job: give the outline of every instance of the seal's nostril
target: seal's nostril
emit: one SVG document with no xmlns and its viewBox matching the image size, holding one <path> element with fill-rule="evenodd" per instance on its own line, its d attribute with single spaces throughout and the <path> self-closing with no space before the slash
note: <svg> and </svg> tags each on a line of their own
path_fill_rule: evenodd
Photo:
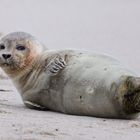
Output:
<svg viewBox="0 0 140 140">
<path fill-rule="evenodd" d="M 6 59 L 10 58 L 11 56 L 11 54 L 2 54 L 3 58 Z"/>
</svg>

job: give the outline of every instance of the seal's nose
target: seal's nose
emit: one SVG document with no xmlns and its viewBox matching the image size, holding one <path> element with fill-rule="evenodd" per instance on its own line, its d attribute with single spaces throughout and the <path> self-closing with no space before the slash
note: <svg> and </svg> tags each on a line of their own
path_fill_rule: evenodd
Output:
<svg viewBox="0 0 140 140">
<path fill-rule="evenodd" d="M 6 59 L 10 58 L 11 56 L 11 54 L 2 54 L 3 58 Z"/>
</svg>

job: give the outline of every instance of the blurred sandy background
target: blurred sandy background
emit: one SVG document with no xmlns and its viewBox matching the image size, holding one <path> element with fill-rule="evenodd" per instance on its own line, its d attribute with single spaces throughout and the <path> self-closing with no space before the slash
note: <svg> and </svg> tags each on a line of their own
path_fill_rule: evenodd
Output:
<svg viewBox="0 0 140 140">
<path fill-rule="evenodd" d="M 23 31 L 28 32 L 34 35 L 50 49 L 78 49 L 103 53 L 110 55 L 117 58 L 133 70 L 140 76 L 140 66 L 139 62 L 140 58 L 140 0 L 0 0 L 0 32 L 7 33 L 15 31 Z M 33 110 L 30 110 L 24 107 L 18 94 L 13 87 L 9 80 L 0 81 L 0 90 L 6 89 L 11 91 L 0 91 L 0 140 L 45 140 L 51 139 L 55 140 L 59 139 L 80 140 L 107 139 L 105 140 L 114 139 L 122 139 L 126 140 L 133 139 L 138 139 L 140 136 L 140 121 L 139 119 L 131 121 L 129 120 L 122 120 L 100 119 L 88 117 L 83 117 L 63 115 L 58 113 L 46 112 L 41 112 Z"/>
</svg>

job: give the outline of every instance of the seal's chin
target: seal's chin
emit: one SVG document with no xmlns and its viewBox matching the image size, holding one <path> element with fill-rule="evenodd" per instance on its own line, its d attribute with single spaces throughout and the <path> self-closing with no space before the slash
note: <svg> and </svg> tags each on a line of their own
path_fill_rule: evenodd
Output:
<svg viewBox="0 0 140 140">
<path fill-rule="evenodd" d="M 18 63 L 12 60 L 13 61 L 4 61 L 0 63 L 0 67 L 5 70 L 7 69 L 10 70 L 11 69 L 12 70 L 18 68 L 20 63 Z"/>
<path fill-rule="evenodd" d="M 11 62 L 7 63 L 9 62 L 4 62 L 0 64 L 0 66 L 4 71 L 7 75 L 11 76 L 11 74 L 15 74 L 20 71 L 22 70 L 22 68 L 20 64 L 21 63 L 17 63 L 12 61 Z"/>
<path fill-rule="evenodd" d="M 0 66 L 1 68 L 6 69 L 10 69 L 11 68 L 11 64 L 6 62 L 5 63 L 1 63 Z"/>
<path fill-rule="evenodd" d="M 11 65 L 8 63 L 4 63 L 3 62 L 2 67 L 9 67 Z"/>
</svg>

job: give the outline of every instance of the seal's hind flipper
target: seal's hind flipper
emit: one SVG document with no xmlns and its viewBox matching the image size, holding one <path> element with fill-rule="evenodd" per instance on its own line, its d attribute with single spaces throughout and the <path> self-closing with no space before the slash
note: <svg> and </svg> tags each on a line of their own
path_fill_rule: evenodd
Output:
<svg viewBox="0 0 140 140">
<path fill-rule="evenodd" d="M 123 95 L 123 105 L 125 112 L 130 114 L 131 113 L 136 113 L 140 112 L 140 78 L 138 77 L 129 76 L 124 82 L 125 83 L 120 86 L 124 88 L 120 88 L 124 90 L 121 90 L 121 94 Z"/>
</svg>

